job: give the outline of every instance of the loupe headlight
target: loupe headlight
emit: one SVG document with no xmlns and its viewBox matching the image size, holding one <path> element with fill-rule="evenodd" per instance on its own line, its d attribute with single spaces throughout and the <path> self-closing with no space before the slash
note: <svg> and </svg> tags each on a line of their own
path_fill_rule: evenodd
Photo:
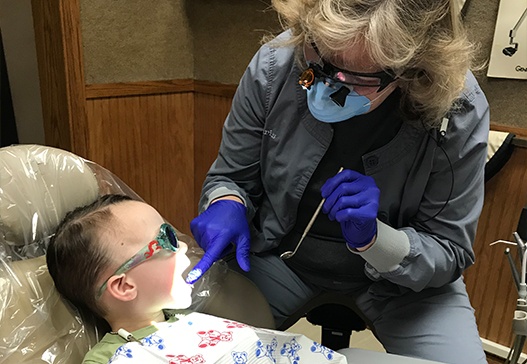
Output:
<svg viewBox="0 0 527 364">
<path fill-rule="evenodd" d="M 298 83 L 301 85 L 304 90 L 309 90 L 312 84 L 314 83 L 315 79 L 315 73 L 313 69 L 314 68 L 309 67 L 301 73 Z"/>
<path fill-rule="evenodd" d="M 317 64 L 313 64 L 303 71 L 299 77 L 299 81 L 298 82 L 304 90 L 309 90 L 315 81 L 316 77 L 325 77 L 325 82 L 328 87 L 333 87 L 336 81 L 326 75 L 320 68 Z M 344 107 L 347 95 L 351 92 L 350 88 L 345 86 L 341 86 L 338 90 L 331 94 L 329 96 L 333 102 L 334 102 L 339 106 Z"/>
</svg>

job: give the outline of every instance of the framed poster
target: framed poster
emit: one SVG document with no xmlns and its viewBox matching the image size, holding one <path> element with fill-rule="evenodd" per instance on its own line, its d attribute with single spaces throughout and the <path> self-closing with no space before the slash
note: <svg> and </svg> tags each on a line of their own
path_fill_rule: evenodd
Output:
<svg viewBox="0 0 527 364">
<path fill-rule="evenodd" d="M 501 0 L 499 7 L 498 14 L 487 76 L 492 77 L 519 79 L 527 79 L 527 0 Z"/>
</svg>

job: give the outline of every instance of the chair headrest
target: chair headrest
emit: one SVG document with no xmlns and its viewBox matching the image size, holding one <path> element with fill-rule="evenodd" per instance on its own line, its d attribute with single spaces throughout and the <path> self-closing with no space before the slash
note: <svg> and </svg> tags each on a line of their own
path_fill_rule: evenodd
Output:
<svg viewBox="0 0 527 364">
<path fill-rule="evenodd" d="M 97 342 L 94 330 L 85 326 L 71 309 L 60 297 L 47 270 L 45 255 L 36 258 L 21 260 L 5 264 L 0 260 L 0 299 L 2 303 L 0 311 L 0 339 L 2 350 L 0 357 L 0 363 L 39 363 L 50 362 L 48 358 L 52 357 L 52 363 L 80 363 L 86 352 Z"/>
<path fill-rule="evenodd" d="M 8 147 L 0 148 L 0 238 L 9 245 L 16 246 L 27 245 L 49 236 L 68 211 L 91 202 L 96 199 L 99 193 L 99 187 L 93 172 L 84 159 L 72 153 L 59 149 L 45 146 L 33 145 L 17 145 Z"/>
<path fill-rule="evenodd" d="M 485 166 L 485 182 L 487 182 L 503 168 L 512 155 L 514 148 L 513 140 L 516 136 L 512 133 L 490 130 L 489 135 L 487 149 L 487 160 Z"/>
</svg>

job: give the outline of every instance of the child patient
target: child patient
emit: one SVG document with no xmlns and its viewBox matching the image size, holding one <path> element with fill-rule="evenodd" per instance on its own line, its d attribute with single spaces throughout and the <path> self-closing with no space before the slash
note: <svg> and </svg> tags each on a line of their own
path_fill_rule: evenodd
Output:
<svg viewBox="0 0 527 364">
<path fill-rule="evenodd" d="M 243 324 L 203 314 L 181 311 L 191 305 L 192 286 L 185 282 L 182 274 L 190 265 L 186 244 L 178 240 L 175 229 L 151 206 L 122 195 L 104 195 L 88 206 L 81 207 L 67 214 L 59 226 L 47 249 L 47 265 L 59 293 L 82 312 L 90 312 L 106 321 L 112 329 L 85 356 L 83 364 L 124 362 L 165 363 L 211 363 L 228 359 L 225 363 L 274 362 L 331 363 L 346 363 L 345 357 L 312 341 L 299 335 L 270 330 L 256 329 Z"/>
</svg>

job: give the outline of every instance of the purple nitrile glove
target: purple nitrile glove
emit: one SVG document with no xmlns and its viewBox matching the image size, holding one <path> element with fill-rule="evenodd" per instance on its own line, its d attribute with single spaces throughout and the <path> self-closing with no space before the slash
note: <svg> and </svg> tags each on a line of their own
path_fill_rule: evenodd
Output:
<svg viewBox="0 0 527 364">
<path fill-rule="evenodd" d="M 376 219 L 378 211 L 380 192 L 373 178 L 352 170 L 344 170 L 333 177 L 329 178 L 321 188 L 321 196 L 327 200 L 323 205 L 322 210 L 328 217 L 332 221 L 336 220 L 340 223 L 343 235 L 348 245 L 352 248 L 360 248 L 365 246 L 371 242 L 377 232 L 377 224 Z"/>
<path fill-rule="evenodd" d="M 220 200 L 210 204 L 207 209 L 191 221 L 190 227 L 193 235 L 199 245 L 205 252 L 203 257 L 189 273 L 186 279 L 187 283 L 191 284 L 195 282 L 212 266 L 214 262 L 225 256 L 232 248 L 232 244 L 235 244 L 237 262 L 244 271 L 250 270 L 249 256 L 250 244 L 250 235 L 248 222 L 246 216 L 246 208 L 242 203 L 231 200 Z"/>
</svg>

